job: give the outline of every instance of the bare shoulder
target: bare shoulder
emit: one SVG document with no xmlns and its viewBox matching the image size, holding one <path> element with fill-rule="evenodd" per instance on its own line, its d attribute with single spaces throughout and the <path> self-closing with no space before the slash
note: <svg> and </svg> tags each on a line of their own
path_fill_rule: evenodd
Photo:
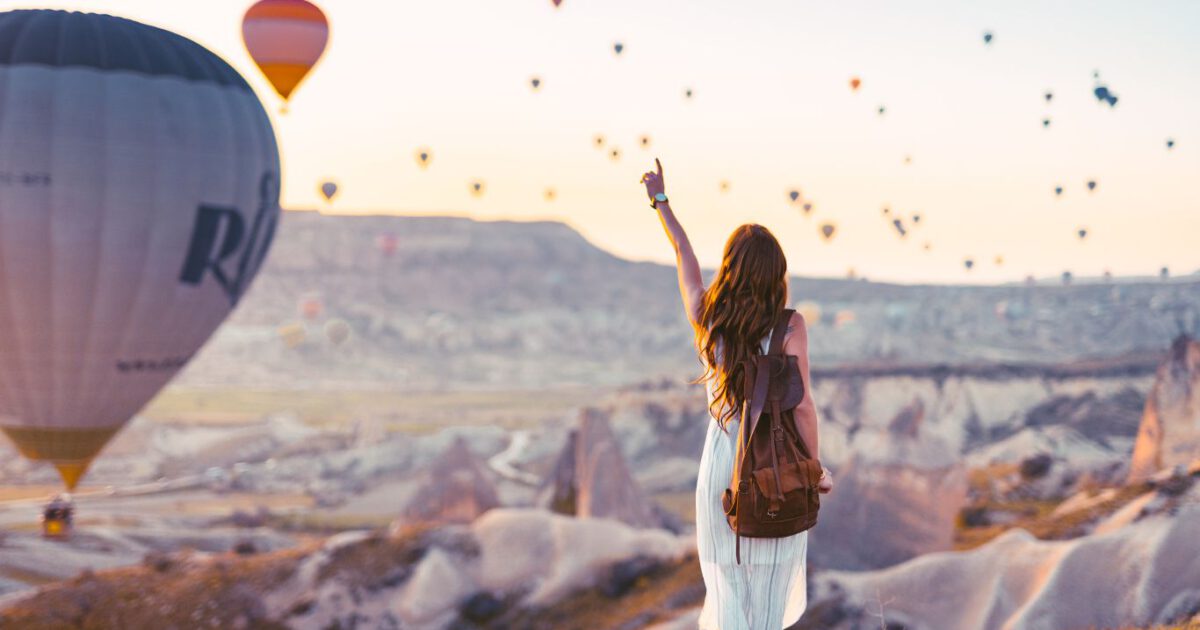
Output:
<svg viewBox="0 0 1200 630">
<path fill-rule="evenodd" d="M 798 312 L 794 312 L 789 320 L 784 344 L 787 354 L 801 354 L 806 350 L 808 341 L 807 324 L 802 314 Z"/>
</svg>

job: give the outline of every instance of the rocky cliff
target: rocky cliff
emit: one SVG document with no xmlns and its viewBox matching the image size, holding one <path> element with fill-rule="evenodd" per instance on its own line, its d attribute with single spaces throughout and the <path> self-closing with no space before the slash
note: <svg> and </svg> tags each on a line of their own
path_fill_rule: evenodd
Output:
<svg viewBox="0 0 1200 630">
<path fill-rule="evenodd" d="M 1200 457 L 1200 342 L 1188 336 L 1181 336 L 1172 344 L 1169 354 L 1158 369 L 1153 387 L 1147 398 L 1130 466 L 1130 481 L 1137 481 L 1148 477 L 1161 469 L 1187 464 Z"/>
<path fill-rule="evenodd" d="M 570 228 L 560 223 L 481 222 L 451 217 L 327 216 L 309 212 L 287 212 L 266 265 L 232 317 L 181 376 L 179 384 L 297 387 L 383 386 L 406 389 L 435 389 L 452 382 L 458 387 L 539 387 L 570 383 L 613 386 L 663 374 L 693 374 L 698 368 L 678 297 L 674 270 L 668 266 L 621 260 L 593 246 Z M 874 362 L 882 365 L 985 362 L 1054 363 L 1160 349 L 1180 330 L 1194 328 L 1200 303 L 1197 279 L 1037 286 L 909 286 L 796 277 L 790 290 L 797 301 L 814 302 L 810 352 L 816 365 Z"/>
</svg>

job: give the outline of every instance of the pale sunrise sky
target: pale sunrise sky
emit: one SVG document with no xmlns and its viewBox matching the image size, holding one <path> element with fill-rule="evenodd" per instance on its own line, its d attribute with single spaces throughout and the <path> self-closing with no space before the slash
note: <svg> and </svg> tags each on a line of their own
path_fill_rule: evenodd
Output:
<svg viewBox="0 0 1200 630">
<path fill-rule="evenodd" d="M 770 227 L 783 243 L 792 273 L 841 277 L 849 267 L 877 281 L 998 283 L 1035 275 L 1155 274 L 1165 264 L 1178 276 L 1200 270 L 1200 4 L 1194 0 L 1131 2 L 1124 0 L 871 1 L 747 0 L 565 0 L 557 11 L 548 0 L 317 0 L 331 22 L 331 40 L 322 60 L 293 96 L 287 116 L 241 44 L 240 23 L 249 0 L 66 0 L 44 3 L 0 2 L 0 8 L 66 8 L 121 15 L 178 32 L 217 52 L 251 81 L 272 116 L 284 160 L 284 208 L 320 208 L 317 185 L 330 177 L 342 186 L 332 211 L 463 215 L 481 219 L 565 220 L 597 245 L 627 258 L 669 262 L 674 259 L 637 178 L 660 156 L 674 207 L 706 267 L 717 264 L 725 237 L 738 224 L 754 220 Z M 906 217 L 919 211 L 923 221 L 902 241 L 880 213 L 885 204 Z M 1120 100 L 1113 109 L 1092 97 L 1094 69 Z M 809 218 L 785 200 L 788 188 L 798 187 L 816 206 Z M 591 145 L 597 133 L 624 153 L 616 163 Z M 435 160 L 422 172 L 412 157 L 418 146 L 431 147 Z M 828 219 L 839 227 L 832 244 L 821 243 L 817 226 Z M 487 182 L 487 194 L 477 200 L 467 193 L 471 178 Z M 654 138 L 649 152 L 637 146 L 642 133 Z M 847 85 L 853 75 L 863 79 L 857 94 Z M 558 191 L 553 203 L 542 199 L 547 186 Z M 544 82 L 536 94 L 528 84 L 534 75 Z M 963 271 L 965 257 L 976 259 L 974 272 Z M 984 30 L 995 33 L 990 47 L 982 42 Z M 618 40 L 626 46 L 619 58 L 611 47 Z"/>
</svg>

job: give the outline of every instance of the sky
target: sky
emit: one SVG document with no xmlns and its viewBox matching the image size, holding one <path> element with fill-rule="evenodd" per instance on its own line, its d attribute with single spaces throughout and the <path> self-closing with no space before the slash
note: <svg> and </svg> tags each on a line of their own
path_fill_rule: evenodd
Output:
<svg viewBox="0 0 1200 630">
<path fill-rule="evenodd" d="M 1123 0 L 888 1 L 828 2 L 789 0 L 567 0 L 556 10 L 550 0 L 458 0 L 454 2 L 318 0 L 331 22 L 331 40 L 321 61 L 293 96 L 287 113 L 244 49 L 239 28 L 248 0 L 65 0 L 50 3 L 0 2 L 0 8 L 65 8 L 121 15 L 181 33 L 221 55 L 251 82 L 273 119 L 284 166 L 283 207 L 353 213 L 452 214 L 483 220 L 564 220 L 596 245 L 628 259 L 673 262 L 674 255 L 637 180 L 658 156 L 664 164 L 668 195 L 704 266 L 715 266 L 731 229 L 745 222 L 763 223 L 780 238 L 793 273 L 822 276 L 856 274 L 880 281 L 990 283 L 1060 275 L 1150 275 L 1167 265 L 1175 276 L 1200 271 L 1200 44 L 1195 41 L 1200 2 L 1182 0 L 1133 3 Z M 919 212 L 922 221 L 901 240 L 881 211 L 885 206 L 906 219 Z M 1095 72 L 1120 100 L 1115 108 L 1098 103 L 1092 94 Z M 323 202 L 317 187 L 328 179 L 341 186 L 333 205 Z M 795 187 L 814 205 L 807 217 L 786 196 Z M 622 152 L 617 162 L 592 145 L 597 133 Z M 431 168 L 419 169 L 413 156 L 419 146 L 433 150 Z M 832 241 L 823 243 L 817 227 L 828 220 L 838 227 Z M 473 178 L 486 182 L 486 194 L 475 199 L 467 189 Z M 637 144 L 644 133 L 653 139 L 648 151 Z"/>
</svg>

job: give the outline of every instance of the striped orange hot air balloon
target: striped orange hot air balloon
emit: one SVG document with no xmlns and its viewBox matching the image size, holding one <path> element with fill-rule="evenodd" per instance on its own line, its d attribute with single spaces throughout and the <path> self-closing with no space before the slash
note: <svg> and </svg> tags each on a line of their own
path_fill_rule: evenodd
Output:
<svg viewBox="0 0 1200 630">
<path fill-rule="evenodd" d="M 242 27 L 244 43 L 250 55 L 285 103 L 322 55 L 328 41 L 329 27 L 325 16 L 319 8 L 305 0 L 260 0 L 247 10 Z"/>
</svg>

